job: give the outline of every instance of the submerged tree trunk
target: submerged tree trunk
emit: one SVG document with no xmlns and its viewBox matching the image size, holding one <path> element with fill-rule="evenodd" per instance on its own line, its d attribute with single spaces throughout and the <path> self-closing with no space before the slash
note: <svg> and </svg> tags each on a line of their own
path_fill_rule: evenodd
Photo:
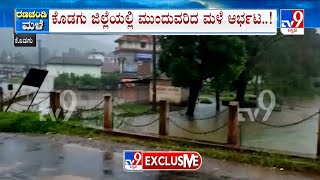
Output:
<svg viewBox="0 0 320 180">
<path fill-rule="evenodd" d="M 243 107 L 245 100 L 245 94 L 247 83 L 247 72 L 242 72 L 239 77 L 236 83 L 236 101 L 238 101 L 241 108 L 242 107 Z"/>
<path fill-rule="evenodd" d="M 259 77 L 257 74 L 255 77 L 254 90 L 253 89 L 254 93 L 253 91 L 254 95 L 257 95 L 258 93 L 258 85 L 259 81 L 258 83 L 259 79 Z"/>
<path fill-rule="evenodd" d="M 215 93 L 216 107 L 216 111 L 220 111 L 220 92 L 221 88 L 220 88 L 221 86 L 219 78 L 216 76 L 215 81 Z"/>
<path fill-rule="evenodd" d="M 202 87 L 202 80 L 196 80 L 190 85 L 189 90 L 188 106 L 187 110 L 186 115 L 190 117 L 194 117 L 194 112 L 198 96 L 199 96 L 199 93 Z"/>
<path fill-rule="evenodd" d="M 216 95 L 215 99 L 216 97 L 216 111 L 220 111 L 220 92 L 218 88 L 216 88 L 215 97 Z"/>
</svg>

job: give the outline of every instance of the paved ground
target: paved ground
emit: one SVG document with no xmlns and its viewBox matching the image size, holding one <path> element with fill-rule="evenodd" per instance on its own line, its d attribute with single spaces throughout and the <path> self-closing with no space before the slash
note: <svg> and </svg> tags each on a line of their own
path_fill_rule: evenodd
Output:
<svg viewBox="0 0 320 180">
<path fill-rule="evenodd" d="M 194 180 L 198 179 L 205 180 L 220 180 L 225 179 L 240 180 L 275 180 L 287 179 L 298 180 L 312 180 L 320 179 L 320 176 L 306 175 L 293 172 L 281 171 L 278 169 L 270 169 L 211 159 L 205 158 L 202 166 L 200 170 L 196 172 L 156 172 L 128 173 L 123 170 L 122 165 L 122 150 L 127 149 L 140 149 L 147 150 L 143 147 L 114 143 L 109 143 L 83 138 L 58 135 L 48 135 L 40 137 L 32 137 L 23 135 L 9 134 L 0 134 L 0 179 L 3 180 L 19 179 L 28 180 L 46 179 L 51 180 L 84 180 L 115 179 L 120 180 L 124 179 L 139 180 L 153 180 L 166 179 L 181 180 L 179 179 Z"/>
</svg>

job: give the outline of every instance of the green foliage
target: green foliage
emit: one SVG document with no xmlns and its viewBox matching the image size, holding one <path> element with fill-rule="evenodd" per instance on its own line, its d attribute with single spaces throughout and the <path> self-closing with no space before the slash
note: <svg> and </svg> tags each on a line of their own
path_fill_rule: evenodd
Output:
<svg viewBox="0 0 320 180">
<path fill-rule="evenodd" d="M 118 85 L 121 80 L 121 78 L 119 74 L 120 73 L 109 73 L 111 74 L 106 74 L 101 76 L 101 83 L 104 87 L 108 87 L 113 88 L 111 89 L 117 88 Z"/>
<path fill-rule="evenodd" d="M 314 89 L 314 85 L 312 81 L 312 77 L 317 77 L 320 75 L 319 71 L 320 63 L 320 55 L 319 51 L 320 45 L 320 35 L 316 33 L 312 28 L 305 31 L 305 35 L 282 39 L 276 42 L 272 47 L 267 49 L 265 54 L 257 65 L 264 78 L 265 87 L 270 89 L 279 97 L 295 97 L 293 96 L 306 97 L 311 96 L 315 93 Z"/>
<path fill-rule="evenodd" d="M 162 36 L 160 39 L 160 44 L 162 49 L 159 60 L 159 67 L 161 71 L 166 73 L 172 80 L 175 85 L 185 87 L 190 86 L 190 82 L 194 80 L 200 79 L 204 80 L 208 78 L 212 78 L 219 79 L 220 84 L 234 80 L 242 70 L 246 61 L 246 55 L 245 42 L 239 36 Z"/>
<path fill-rule="evenodd" d="M 54 79 L 54 87 L 57 89 L 65 89 L 72 88 L 70 89 L 76 88 L 78 84 L 77 84 L 79 77 L 78 77 L 73 74 L 64 73 L 62 74 L 61 74 L 57 77 Z"/>
<path fill-rule="evenodd" d="M 199 97 L 199 103 L 206 104 L 212 104 L 213 103 L 209 98 L 203 97 Z"/>
<path fill-rule="evenodd" d="M 81 127 L 74 126 L 78 121 L 65 122 L 61 121 L 56 121 L 54 122 L 49 120 L 45 121 L 40 121 L 39 114 L 37 113 L 32 112 L 16 113 L 11 113 L 5 112 L 7 113 L 0 113 L 0 132 L 17 133 L 45 133 L 49 132 L 54 133 L 73 134 L 78 135 L 86 135 L 90 134 L 94 130 L 88 130 Z"/>
<path fill-rule="evenodd" d="M 100 85 L 100 79 L 93 76 L 89 74 L 85 74 L 79 78 L 79 86 L 87 86 L 96 87 L 100 87 L 101 83 Z"/>
<path fill-rule="evenodd" d="M 117 88 L 117 85 L 120 80 L 120 75 L 116 73 L 112 73 L 107 75 L 102 75 L 100 79 L 89 74 L 85 74 L 82 76 L 78 76 L 72 73 L 71 74 L 65 73 L 63 73 L 56 77 L 54 81 L 54 87 L 57 89 L 75 89 L 81 87 L 87 87 L 102 88 L 106 88 L 106 86 L 108 86 L 112 88 Z"/>
<path fill-rule="evenodd" d="M 151 111 L 151 107 L 150 105 L 138 104 L 120 104 L 115 107 L 115 111 L 116 110 L 120 112 L 122 112 L 117 116 L 122 117 L 132 117 L 141 116 L 146 114 L 150 114 L 154 112 Z"/>
</svg>

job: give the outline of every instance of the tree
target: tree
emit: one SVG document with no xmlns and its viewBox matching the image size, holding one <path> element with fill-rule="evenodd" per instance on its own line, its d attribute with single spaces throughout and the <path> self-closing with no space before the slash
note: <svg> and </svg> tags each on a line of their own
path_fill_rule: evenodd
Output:
<svg viewBox="0 0 320 180">
<path fill-rule="evenodd" d="M 221 89 L 222 85 L 236 78 L 242 70 L 246 60 L 246 54 L 245 43 L 239 36 L 162 36 L 160 39 L 161 50 L 159 60 L 159 67 L 161 71 L 166 73 L 166 75 L 172 79 L 173 85 L 185 87 L 189 87 L 189 93 L 187 115 L 193 117 L 196 103 L 199 93 L 202 87 L 203 80 L 210 78 L 214 78 L 215 84 L 219 84 L 216 89 Z"/>
<path fill-rule="evenodd" d="M 111 74 L 103 75 L 101 77 L 101 84 L 105 87 L 107 86 L 113 89 L 116 88 L 117 88 L 118 85 L 121 79 L 120 75 L 117 73 L 109 73 Z"/>
<path fill-rule="evenodd" d="M 320 35 L 315 32 L 317 31 L 313 29 L 309 29 L 305 31 L 305 36 L 296 36 L 291 38 L 283 39 L 274 44 L 271 48 L 268 49 L 264 56 L 262 56 L 262 60 L 259 66 L 264 68 L 262 70 L 264 77 L 266 86 L 274 91 L 280 97 L 290 98 L 296 96 L 303 97 L 309 96 L 314 94 L 314 88 L 312 80 L 312 77 L 318 77 L 320 74 L 318 68 L 320 65 L 320 54 L 318 50 L 320 47 Z"/>
<path fill-rule="evenodd" d="M 233 83 L 233 86 L 236 90 L 236 99 L 239 103 L 241 108 L 244 105 L 246 88 L 247 88 L 248 81 L 252 79 L 254 74 L 254 72 L 258 72 L 257 66 L 256 65 L 260 63 L 259 58 L 261 58 L 261 56 L 265 54 L 266 50 L 272 46 L 275 43 L 280 40 L 284 38 L 286 36 L 280 35 L 276 35 L 274 36 L 241 36 L 241 37 L 245 42 L 247 54 L 248 54 L 246 63 L 242 71 L 238 77 Z"/>
<path fill-rule="evenodd" d="M 54 87 L 55 89 L 59 89 L 64 90 L 68 88 L 74 88 L 74 85 L 70 78 L 70 75 L 67 73 L 61 73 L 63 74 L 59 74 L 59 76 L 54 79 Z"/>
<path fill-rule="evenodd" d="M 79 85 L 82 86 L 86 87 L 88 86 L 95 87 L 100 86 L 100 82 L 99 79 L 89 74 L 84 74 L 84 75 L 79 77 Z"/>
<path fill-rule="evenodd" d="M 262 75 L 266 86 L 276 92 L 280 96 L 287 96 L 297 94 L 305 94 L 312 90 L 310 79 L 311 76 L 316 76 L 317 72 L 318 72 L 317 67 L 319 67 L 319 55 L 318 50 L 320 46 L 319 40 L 319 36 L 314 29 L 307 29 L 304 36 L 296 36 L 292 37 L 280 35 L 272 36 L 245 36 L 241 37 L 246 41 L 246 47 L 248 54 L 248 60 L 244 69 L 237 80 L 232 84 L 236 87 L 237 95 L 236 100 L 240 102 L 240 106 L 243 106 L 246 88 L 248 81 L 252 79 L 253 75 Z"/>
</svg>

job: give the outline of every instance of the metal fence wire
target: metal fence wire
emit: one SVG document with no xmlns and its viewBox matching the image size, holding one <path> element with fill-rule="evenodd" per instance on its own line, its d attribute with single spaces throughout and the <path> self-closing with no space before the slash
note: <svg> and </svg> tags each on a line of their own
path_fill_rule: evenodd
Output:
<svg viewBox="0 0 320 180">
<path fill-rule="evenodd" d="M 151 121 L 143 124 L 135 124 L 131 123 L 135 120 L 136 117 L 132 117 L 118 116 L 114 113 L 113 114 L 113 122 L 116 123 L 114 122 L 118 123 L 116 127 L 119 128 L 123 126 L 121 125 L 124 125 L 128 127 L 134 127 L 136 128 L 149 126 L 149 125 L 153 124 L 159 120 L 159 117 L 158 117 Z"/>
<path fill-rule="evenodd" d="M 117 107 L 121 109 L 123 111 L 127 113 L 134 114 L 138 114 L 152 112 L 152 108 L 151 108 L 144 112 L 134 112 L 127 109 L 123 107 L 123 105 L 118 102 L 118 100 L 113 99 L 113 102 L 116 106 Z"/>
<path fill-rule="evenodd" d="M 316 112 L 307 117 L 302 119 L 299 121 L 294 122 L 292 123 L 280 125 L 275 125 L 266 123 L 262 121 L 253 121 L 255 122 L 262 125 L 270 127 L 280 128 L 294 126 L 300 124 L 309 120 L 313 117 L 319 114 L 319 112 Z"/>
<path fill-rule="evenodd" d="M 227 108 L 223 110 L 218 112 L 215 114 L 211 116 L 203 118 L 192 118 L 190 119 L 197 120 L 208 120 L 213 119 L 219 116 L 228 110 L 228 108 Z M 188 118 L 188 116 L 187 115 L 180 111 L 178 111 L 179 114 L 184 117 Z"/>
<path fill-rule="evenodd" d="M 84 109 L 85 108 L 77 108 L 78 111 L 83 112 L 97 110 L 101 110 L 103 109 L 98 107 L 104 103 L 104 100 L 103 100 L 101 101 L 97 104 L 94 106 L 93 107 Z"/>
<path fill-rule="evenodd" d="M 36 103 L 30 104 L 32 105 L 26 104 L 22 104 L 18 102 L 13 103 L 15 104 L 18 104 L 20 106 L 30 107 L 29 106 L 31 107 L 39 105 L 48 99 L 49 99 L 49 96 Z"/>
<path fill-rule="evenodd" d="M 190 130 L 187 129 L 183 127 L 177 123 L 171 118 L 169 116 L 169 121 L 173 124 L 178 128 L 189 133 L 194 134 L 205 134 L 214 133 L 220 130 L 221 129 L 222 129 L 228 125 L 228 123 L 223 124 L 223 125 L 212 130 L 202 132 L 198 132 Z"/>
</svg>

